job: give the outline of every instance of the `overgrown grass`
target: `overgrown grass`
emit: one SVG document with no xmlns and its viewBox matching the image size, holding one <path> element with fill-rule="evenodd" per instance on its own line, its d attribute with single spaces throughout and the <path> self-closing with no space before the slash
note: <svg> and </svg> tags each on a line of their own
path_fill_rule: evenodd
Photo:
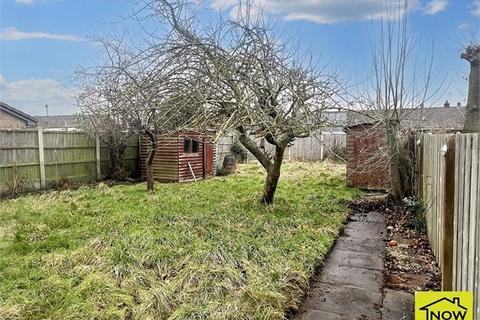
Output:
<svg viewBox="0 0 480 320">
<path fill-rule="evenodd" d="M 333 242 L 347 214 L 346 201 L 357 195 L 356 191 L 345 187 L 341 166 L 289 162 L 284 166 L 275 204 L 267 208 L 258 203 L 264 175 L 263 171 L 253 164 L 241 166 L 239 174 L 190 184 L 157 184 L 155 194 L 146 193 L 144 185 L 87 187 L 72 191 L 57 191 L 0 202 L 0 319 L 282 319 L 286 309 L 297 305 L 313 271 Z"/>
</svg>

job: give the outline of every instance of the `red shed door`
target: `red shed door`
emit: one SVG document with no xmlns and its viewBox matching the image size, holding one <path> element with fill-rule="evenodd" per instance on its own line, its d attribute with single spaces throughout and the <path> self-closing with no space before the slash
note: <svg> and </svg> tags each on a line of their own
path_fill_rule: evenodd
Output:
<svg viewBox="0 0 480 320">
<path fill-rule="evenodd" d="M 213 164 L 214 166 L 213 159 L 213 146 L 204 140 L 204 167 L 204 178 L 208 177 L 213 175 Z"/>
</svg>

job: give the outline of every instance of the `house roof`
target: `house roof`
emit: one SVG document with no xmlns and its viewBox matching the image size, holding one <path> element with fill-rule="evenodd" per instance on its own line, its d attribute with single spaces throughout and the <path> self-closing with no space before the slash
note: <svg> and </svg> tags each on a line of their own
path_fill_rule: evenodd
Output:
<svg viewBox="0 0 480 320">
<path fill-rule="evenodd" d="M 327 124 L 331 126 L 345 126 L 347 118 L 347 112 L 343 111 L 324 111 L 322 114 L 323 118 L 325 119 Z"/>
<path fill-rule="evenodd" d="M 53 116 L 37 116 L 38 122 L 38 126 L 45 128 L 77 128 L 78 124 L 77 119 L 75 115 L 55 115 Z"/>
<path fill-rule="evenodd" d="M 347 112 L 342 110 L 336 111 L 327 110 L 323 112 L 322 113 L 322 117 L 325 121 L 323 126 L 322 129 L 323 132 L 327 132 L 332 131 L 330 132 L 340 131 L 341 133 L 342 129 L 346 126 L 347 114 Z"/>
<path fill-rule="evenodd" d="M 20 119 L 27 122 L 29 124 L 33 124 L 34 126 L 37 122 L 37 119 L 31 115 L 27 114 L 22 111 L 7 104 L 3 102 L 0 102 L 0 110 Z"/>
<path fill-rule="evenodd" d="M 432 107 L 430 108 L 404 109 L 404 115 L 402 121 L 405 126 L 408 127 L 423 131 L 459 131 L 463 130 L 465 118 L 466 107 Z M 382 120 L 385 116 L 383 111 L 375 110 L 369 110 L 367 111 L 349 111 L 347 114 L 347 127 L 377 123 Z"/>
</svg>

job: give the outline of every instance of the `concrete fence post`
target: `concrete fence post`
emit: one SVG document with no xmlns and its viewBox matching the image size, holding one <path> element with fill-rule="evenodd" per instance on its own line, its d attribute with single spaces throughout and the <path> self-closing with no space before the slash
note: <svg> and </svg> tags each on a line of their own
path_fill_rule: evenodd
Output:
<svg viewBox="0 0 480 320">
<path fill-rule="evenodd" d="M 102 179 L 101 174 L 101 145 L 100 140 L 98 136 L 96 136 L 96 168 L 97 180 L 101 180 Z"/>
<path fill-rule="evenodd" d="M 322 131 L 320 134 L 320 161 L 323 161 L 324 159 L 324 134 Z"/>
<path fill-rule="evenodd" d="M 38 143 L 39 161 L 40 181 L 40 187 L 45 189 L 46 185 L 45 166 L 44 150 L 43 131 L 42 127 L 38 127 Z"/>
</svg>

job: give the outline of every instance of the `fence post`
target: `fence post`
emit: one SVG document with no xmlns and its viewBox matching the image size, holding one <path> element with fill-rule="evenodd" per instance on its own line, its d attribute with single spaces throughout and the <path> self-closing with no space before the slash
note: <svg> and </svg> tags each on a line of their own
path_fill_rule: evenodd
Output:
<svg viewBox="0 0 480 320">
<path fill-rule="evenodd" d="M 96 168 L 97 180 L 101 180 L 101 145 L 100 140 L 98 136 L 96 136 Z"/>
<path fill-rule="evenodd" d="M 449 137 L 448 139 L 446 152 L 444 156 L 444 173 L 443 171 L 444 178 L 443 193 L 444 199 L 443 208 L 444 206 L 443 218 L 444 222 L 443 229 L 444 238 L 442 259 L 441 263 L 442 271 L 442 291 L 451 291 L 453 283 L 453 257 L 454 217 L 455 195 L 455 137 Z"/>
<path fill-rule="evenodd" d="M 417 173 L 415 184 L 417 196 L 419 199 L 423 199 L 424 194 L 423 193 L 423 173 L 424 141 L 424 135 L 422 134 L 416 136 L 416 166 L 417 170 L 416 175 Z"/>
<path fill-rule="evenodd" d="M 319 133 L 321 134 L 320 139 L 321 144 L 320 145 L 320 161 L 323 161 L 324 157 L 324 134 L 323 132 Z"/>
<path fill-rule="evenodd" d="M 43 135 L 43 131 L 42 127 L 38 127 L 37 131 L 38 133 L 38 144 L 39 160 L 40 180 L 40 187 L 45 189 L 46 183 L 45 168 L 44 149 Z"/>
</svg>

